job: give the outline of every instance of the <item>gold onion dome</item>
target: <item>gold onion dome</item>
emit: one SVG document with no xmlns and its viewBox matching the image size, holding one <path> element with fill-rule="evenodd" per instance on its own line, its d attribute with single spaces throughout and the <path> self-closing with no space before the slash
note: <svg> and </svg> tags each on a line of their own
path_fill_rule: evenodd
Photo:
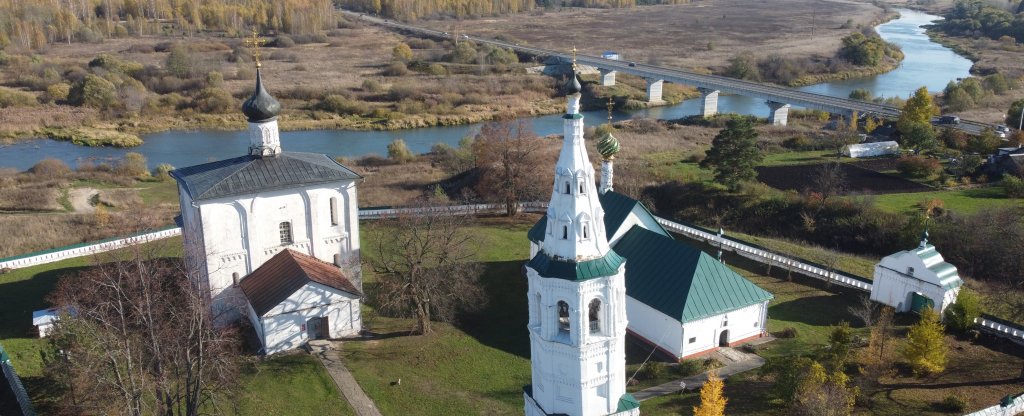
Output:
<svg viewBox="0 0 1024 416">
<path fill-rule="evenodd" d="M 606 160 L 613 159 L 616 154 L 620 152 L 620 142 L 614 137 L 610 131 L 609 131 L 602 135 L 604 136 L 597 142 L 597 149 L 600 155 Z"/>
</svg>

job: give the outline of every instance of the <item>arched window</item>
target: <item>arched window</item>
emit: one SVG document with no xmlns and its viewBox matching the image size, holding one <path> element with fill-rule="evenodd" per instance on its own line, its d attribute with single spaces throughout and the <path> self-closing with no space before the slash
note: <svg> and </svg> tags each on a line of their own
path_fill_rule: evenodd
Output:
<svg viewBox="0 0 1024 416">
<path fill-rule="evenodd" d="M 589 239 L 588 225 L 587 223 L 583 223 L 582 226 L 582 238 L 585 239 Z"/>
<path fill-rule="evenodd" d="M 567 180 L 564 184 L 564 193 L 566 194 L 570 194 L 571 192 L 570 184 Z"/>
<path fill-rule="evenodd" d="M 593 299 L 589 305 L 589 327 L 592 334 L 600 333 L 600 313 L 601 301 L 598 299 Z"/>
<path fill-rule="evenodd" d="M 330 197 L 330 217 L 331 225 L 338 225 L 338 214 L 337 197 Z"/>
<path fill-rule="evenodd" d="M 560 332 L 570 332 L 570 326 L 569 309 L 568 304 L 564 301 L 560 301 L 557 303 L 558 313 L 558 327 Z"/>
<path fill-rule="evenodd" d="M 583 195 L 584 193 L 585 195 L 585 185 L 583 181 L 581 180 L 578 185 L 579 185 L 579 194 Z"/>
<path fill-rule="evenodd" d="M 279 225 L 279 229 L 280 243 L 283 245 L 287 245 L 292 244 L 293 241 L 291 223 L 289 222 L 281 222 Z"/>
<path fill-rule="evenodd" d="M 568 226 L 563 225 L 563 229 L 562 238 L 563 240 L 568 239 Z"/>
<path fill-rule="evenodd" d="M 238 272 L 233 272 L 232 275 L 233 287 L 238 287 L 240 278 Z"/>
</svg>

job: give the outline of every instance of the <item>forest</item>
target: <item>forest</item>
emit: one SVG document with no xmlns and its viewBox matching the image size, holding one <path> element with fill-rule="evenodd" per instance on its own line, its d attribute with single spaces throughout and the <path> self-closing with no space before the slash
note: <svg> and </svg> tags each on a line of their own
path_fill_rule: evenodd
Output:
<svg viewBox="0 0 1024 416">
<path fill-rule="evenodd" d="M 1016 13 L 1004 9 L 979 0 L 957 0 L 950 12 L 945 15 L 945 20 L 937 24 L 939 28 L 951 34 L 975 37 L 985 37 L 1012 42 L 1024 42 L 1024 3 L 1016 8 Z"/>
<path fill-rule="evenodd" d="M 276 0 L 272 2 L 257 0 L 0 0 L 0 49 L 25 51 L 42 49 L 48 44 L 59 42 L 97 42 L 106 38 L 125 37 L 139 35 L 191 35 L 199 31 L 223 32 L 230 37 L 255 29 L 265 32 L 280 32 L 292 34 L 310 34 L 333 28 L 336 23 L 333 12 L 334 6 L 330 0 Z"/>
<path fill-rule="evenodd" d="M 569 7 L 621 8 L 657 4 L 680 4 L 689 3 L 689 0 L 338 0 L 339 5 L 344 8 L 380 15 L 386 17 L 410 21 L 427 18 L 461 18 L 502 15 L 546 8 Z"/>
</svg>

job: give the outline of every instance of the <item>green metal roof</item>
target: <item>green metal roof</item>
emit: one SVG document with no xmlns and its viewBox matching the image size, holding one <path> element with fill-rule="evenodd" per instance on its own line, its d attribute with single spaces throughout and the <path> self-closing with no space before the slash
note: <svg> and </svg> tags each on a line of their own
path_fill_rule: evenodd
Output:
<svg viewBox="0 0 1024 416">
<path fill-rule="evenodd" d="M 615 251 L 628 260 L 625 278 L 627 295 L 681 322 L 688 322 L 770 300 L 773 296 L 707 254 L 694 247 L 634 225 L 614 246 Z"/>
<path fill-rule="evenodd" d="M 605 228 L 608 238 L 612 237 L 614 233 L 618 230 L 637 204 L 653 219 L 654 217 L 644 205 L 638 201 L 622 194 L 613 191 L 609 191 L 599 195 L 599 200 L 605 213 L 604 220 Z M 528 239 L 532 242 L 537 243 L 544 242 L 546 226 L 546 216 L 542 216 L 538 222 L 528 231 Z M 671 234 L 662 229 L 666 236 Z"/>
<path fill-rule="evenodd" d="M 936 274 L 941 286 L 947 290 L 961 286 L 964 283 L 958 274 L 957 268 L 953 265 L 944 261 L 940 254 L 933 245 L 926 243 L 913 252 L 919 257 L 929 270 Z"/>
<path fill-rule="evenodd" d="M 630 410 L 635 409 L 640 407 L 640 403 L 633 395 L 629 393 L 625 393 L 620 397 L 617 408 L 616 413 Z"/>
<path fill-rule="evenodd" d="M 541 276 L 549 278 L 556 278 L 573 281 L 581 281 L 601 277 L 615 275 L 625 260 L 612 249 L 607 254 L 600 258 L 579 262 L 554 258 L 548 255 L 542 250 L 528 262 L 527 266 L 537 271 Z"/>
</svg>

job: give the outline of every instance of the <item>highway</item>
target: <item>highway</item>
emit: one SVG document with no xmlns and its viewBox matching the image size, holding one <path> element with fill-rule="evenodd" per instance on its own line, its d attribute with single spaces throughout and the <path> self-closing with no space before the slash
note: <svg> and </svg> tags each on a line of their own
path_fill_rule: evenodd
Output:
<svg viewBox="0 0 1024 416">
<path fill-rule="evenodd" d="M 601 57 L 577 54 L 577 62 L 582 64 L 657 80 L 660 79 L 668 82 L 719 91 L 723 93 L 746 96 L 812 109 L 820 110 L 849 117 L 855 112 L 859 115 L 871 115 L 891 119 L 899 118 L 901 109 L 895 106 L 801 91 L 789 88 L 714 75 L 710 75 L 619 60 L 606 59 Z M 557 57 L 567 61 L 571 59 L 570 55 L 564 52 L 522 45 L 464 34 L 459 38 L 511 49 L 521 53 L 542 57 L 546 56 Z M 409 25 L 350 11 L 340 10 L 344 14 L 364 21 L 399 30 L 417 33 L 437 38 L 451 38 L 449 34 L 445 32 Z M 971 134 L 980 134 L 984 128 L 994 129 L 995 125 L 962 119 L 959 124 L 950 125 Z"/>
</svg>

